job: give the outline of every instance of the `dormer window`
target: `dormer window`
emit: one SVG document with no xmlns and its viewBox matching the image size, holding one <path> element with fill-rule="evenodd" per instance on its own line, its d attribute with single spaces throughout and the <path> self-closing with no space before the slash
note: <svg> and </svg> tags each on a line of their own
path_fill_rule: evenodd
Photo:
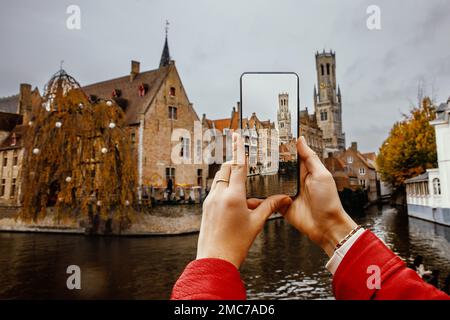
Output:
<svg viewBox="0 0 450 320">
<path fill-rule="evenodd" d="M 119 98 L 121 95 L 121 90 L 117 89 L 114 89 L 112 92 L 112 98 Z"/>
<path fill-rule="evenodd" d="M 169 96 L 174 97 L 176 95 L 176 91 L 175 87 L 170 87 L 169 92 Z"/>
<path fill-rule="evenodd" d="M 146 92 L 147 94 L 147 89 L 148 89 L 147 85 L 142 83 L 142 84 L 139 85 L 138 90 L 138 95 L 141 97 L 145 96 Z"/>
</svg>

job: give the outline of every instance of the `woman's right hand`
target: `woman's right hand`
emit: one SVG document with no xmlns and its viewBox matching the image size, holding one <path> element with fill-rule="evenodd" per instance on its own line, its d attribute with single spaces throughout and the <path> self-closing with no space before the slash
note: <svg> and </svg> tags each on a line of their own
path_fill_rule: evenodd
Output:
<svg viewBox="0 0 450 320">
<path fill-rule="evenodd" d="M 331 174 L 322 163 L 317 155 L 307 144 L 303 136 L 297 141 L 297 147 L 300 163 L 300 194 L 291 205 L 284 216 L 288 222 L 301 232 L 308 236 L 311 240 L 317 244 L 331 257 L 337 244 L 357 226 L 348 214 L 344 211 L 339 198 L 335 182 Z"/>
</svg>

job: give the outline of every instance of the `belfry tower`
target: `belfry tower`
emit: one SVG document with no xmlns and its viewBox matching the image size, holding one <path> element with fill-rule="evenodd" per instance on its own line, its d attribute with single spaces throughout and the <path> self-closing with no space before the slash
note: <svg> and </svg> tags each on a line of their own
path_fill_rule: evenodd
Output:
<svg viewBox="0 0 450 320">
<path fill-rule="evenodd" d="M 277 114 L 277 122 L 279 134 L 279 140 L 280 144 L 283 143 L 287 143 L 292 140 L 291 119 L 291 114 L 289 110 L 289 97 L 288 93 L 279 93 L 279 104 Z"/>
<path fill-rule="evenodd" d="M 318 92 L 316 85 L 314 88 L 314 103 L 317 122 L 323 133 L 323 137 L 326 151 L 331 152 L 345 150 L 345 135 L 342 128 L 342 104 L 340 88 L 336 84 L 336 56 L 334 51 L 325 52 L 325 50 L 321 53 L 317 52 L 315 57 L 316 61 L 317 80 Z"/>
</svg>

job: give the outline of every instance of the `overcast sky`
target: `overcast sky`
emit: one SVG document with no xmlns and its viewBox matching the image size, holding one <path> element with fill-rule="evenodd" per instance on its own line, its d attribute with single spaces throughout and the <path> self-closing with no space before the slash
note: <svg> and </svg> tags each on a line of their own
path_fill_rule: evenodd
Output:
<svg viewBox="0 0 450 320">
<path fill-rule="evenodd" d="M 278 129 L 277 120 L 277 113 L 279 106 L 279 93 L 288 94 L 288 106 L 291 117 L 291 131 L 294 137 L 297 137 L 297 126 L 295 126 L 298 117 L 297 108 L 297 98 L 298 94 L 297 85 L 297 77 L 293 74 L 246 74 L 242 76 L 242 111 L 244 119 L 250 117 L 254 111 L 261 121 L 269 120 L 276 123 L 275 124 Z"/>
<path fill-rule="evenodd" d="M 41 89 L 50 76 L 59 69 L 60 60 L 64 60 L 64 68 L 83 85 L 128 74 L 131 59 L 141 60 L 141 70 L 155 69 L 158 65 L 164 39 L 164 21 L 170 20 L 169 43 L 171 55 L 175 61 L 189 96 L 199 116 L 205 113 L 211 118 L 229 116 L 232 107 L 239 98 L 239 77 L 242 72 L 250 70 L 273 70 L 294 71 L 301 75 L 300 89 L 301 107 L 313 108 L 313 87 L 316 82 L 314 53 L 324 49 L 336 51 L 337 61 L 337 78 L 342 91 L 344 129 L 347 136 L 347 145 L 353 140 L 358 140 L 361 151 L 377 151 L 393 123 L 417 101 L 418 81 L 425 81 L 425 92 L 434 95 L 438 103 L 446 100 L 450 93 L 450 0 L 373 0 L 369 1 L 299 0 L 245 1 L 241 0 L 211 1 L 130 0 L 124 1 L 54 1 L 12 0 L 3 2 L 0 14 L 0 96 L 16 94 L 20 82 L 27 82 Z M 374 3 L 381 8 L 381 31 L 371 31 L 366 28 L 366 8 Z M 81 30 L 66 29 L 67 7 L 74 4 L 81 8 Z"/>
</svg>

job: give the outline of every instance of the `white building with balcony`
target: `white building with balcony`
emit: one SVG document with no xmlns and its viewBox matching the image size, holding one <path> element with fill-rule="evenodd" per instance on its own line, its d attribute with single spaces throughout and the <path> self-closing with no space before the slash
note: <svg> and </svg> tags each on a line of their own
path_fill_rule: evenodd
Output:
<svg viewBox="0 0 450 320">
<path fill-rule="evenodd" d="M 450 97 L 446 103 L 442 103 L 439 107 L 438 106 L 436 120 L 429 123 L 435 127 L 438 163 L 438 168 L 429 169 L 423 174 L 406 181 L 408 215 L 414 217 L 445 225 L 450 226 Z"/>
</svg>

